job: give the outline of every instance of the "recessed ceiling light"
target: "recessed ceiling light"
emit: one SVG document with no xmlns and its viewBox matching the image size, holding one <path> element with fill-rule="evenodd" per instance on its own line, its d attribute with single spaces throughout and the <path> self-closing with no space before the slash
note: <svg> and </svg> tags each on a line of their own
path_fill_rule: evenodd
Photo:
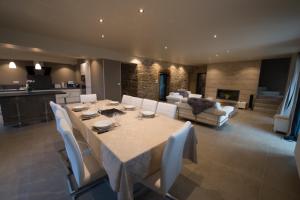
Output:
<svg viewBox="0 0 300 200">
<path fill-rule="evenodd" d="M 226 53 L 230 53 L 230 50 L 226 50 Z"/>
<path fill-rule="evenodd" d="M 139 13 L 143 13 L 144 11 L 144 9 L 140 8 L 139 11 Z"/>
<path fill-rule="evenodd" d="M 164 49 L 167 50 L 168 48 L 168 46 L 164 46 Z"/>
<path fill-rule="evenodd" d="M 212 37 L 217 38 L 217 35 L 216 34 Z"/>
<path fill-rule="evenodd" d="M 104 34 L 101 34 L 101 38 L 104 38 L 105 37 Z"/>
<path fill-rule="evenodd" d="M 217 57 L 220 55 L 216 54 L 216 58 Z"/>
<path fill-rule="evenodd" d="M 99 21 L 101 23 L 103 23 L 104 20 L 102 19 L 104 18 L 100 18 Z"/>
</svg>

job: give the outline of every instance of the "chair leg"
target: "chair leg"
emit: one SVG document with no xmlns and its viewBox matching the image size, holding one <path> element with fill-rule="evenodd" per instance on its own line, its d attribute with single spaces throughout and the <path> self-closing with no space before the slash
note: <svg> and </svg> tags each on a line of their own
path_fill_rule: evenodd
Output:
<svg viewBox="0 0 300 200">
<path fill-rule="evenodd" d="M 164 199 L 169 200 L 178 200 L 178 199 L 169 193 L 167 193 L 166 195 L 165 193 Z"/>
<path fill-rule="evenodd" d="M 65 155 L 64 152 L 65 154 L 65 149 L 61 149 L 57 151 L 59 152 L 58 153 L 60 157 L 60 161 L 61 161 L 67 174 L 67 175 L 71 174 L 71 167 L 68 159 Z"/>
<path fill-rule="evenodd" d="M 106 176 L 98 179 L 92 182 L 91 183 L 80 188 L 76 188 L 78 187 L 73 185 L 72 182 L 71 178 L 72 174 L 71 174 L 67 176 L 67 183 L 69 191 L 70 194 L 72 199 L 76 200 L 77 196 L 78 197 L 89 190 L 101 183 L 108 181 L 108 177 Z"/>
</svg>

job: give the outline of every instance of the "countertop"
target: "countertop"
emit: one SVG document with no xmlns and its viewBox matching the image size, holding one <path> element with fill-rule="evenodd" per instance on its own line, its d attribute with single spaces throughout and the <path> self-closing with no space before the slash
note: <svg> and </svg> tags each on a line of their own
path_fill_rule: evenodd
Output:
<svg viewBox="0 0 300 200">
<path fill-rule="evenodd" d="M 13 90 L 0 92 L 0 98 L 3 97 L 10 97 L 25 96 L 42 95 L 53 95 L 60 94 L 64 94 L 66 93 L 60 90 L 52 89 L 50 90 L 34 90 L 29 92 L 24 90 Z"/>
</svg>

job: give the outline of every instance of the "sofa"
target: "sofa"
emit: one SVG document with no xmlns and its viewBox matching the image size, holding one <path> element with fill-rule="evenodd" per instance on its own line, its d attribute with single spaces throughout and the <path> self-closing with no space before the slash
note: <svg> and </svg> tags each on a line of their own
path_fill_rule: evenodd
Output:
<svg viewBox="0 0 300 200">
<path fill-rule="evenodd" d="M 166 98 L 168 103 L 176 104 L 177 103 L 184 99 L 187 100 L 187 98 L 192 98 L 190 97 L 196 98 L 200 98 L 203 96 L 199 94 L 193 94 L 189 91 L 185 91 L 188 93 L 188 97 L 183 97 L 182 94 L 181 96 L 179 92 L 170 92 L 168 96 Z"/>
<path fill-rule="evenodd" d="M 218 102 L 212 107 L 205 110 L 199 114 L 195 116 L 192 112 L 192 107 L 187 103 L 187 99 L 182 99 L 181 101 L 176 103 L 178 107 L 178 117 L 195 121 L 210 125 L 217 127 L 220 127 L 228 121 L 233 113 L 234 113 L 235 109 L 233 106 L 223 106 Z"/>
</svg>

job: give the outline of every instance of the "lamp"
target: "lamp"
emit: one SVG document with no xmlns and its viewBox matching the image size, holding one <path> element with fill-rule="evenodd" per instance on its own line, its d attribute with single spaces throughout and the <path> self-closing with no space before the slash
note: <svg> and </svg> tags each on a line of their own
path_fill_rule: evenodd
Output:
<svg viewBox="0 0 300 200">
<path fill-rule="evenodd" d="M 9 64 L 9 68 L 12 69 L 16 69 L 16 65 L 12 60 Z"/>
<path fill-rule="evenodd" d="M 35 70 L 41 70 L 42 68 L 39 62 L 36 62 L 35 66 Z"/>
</svg>

